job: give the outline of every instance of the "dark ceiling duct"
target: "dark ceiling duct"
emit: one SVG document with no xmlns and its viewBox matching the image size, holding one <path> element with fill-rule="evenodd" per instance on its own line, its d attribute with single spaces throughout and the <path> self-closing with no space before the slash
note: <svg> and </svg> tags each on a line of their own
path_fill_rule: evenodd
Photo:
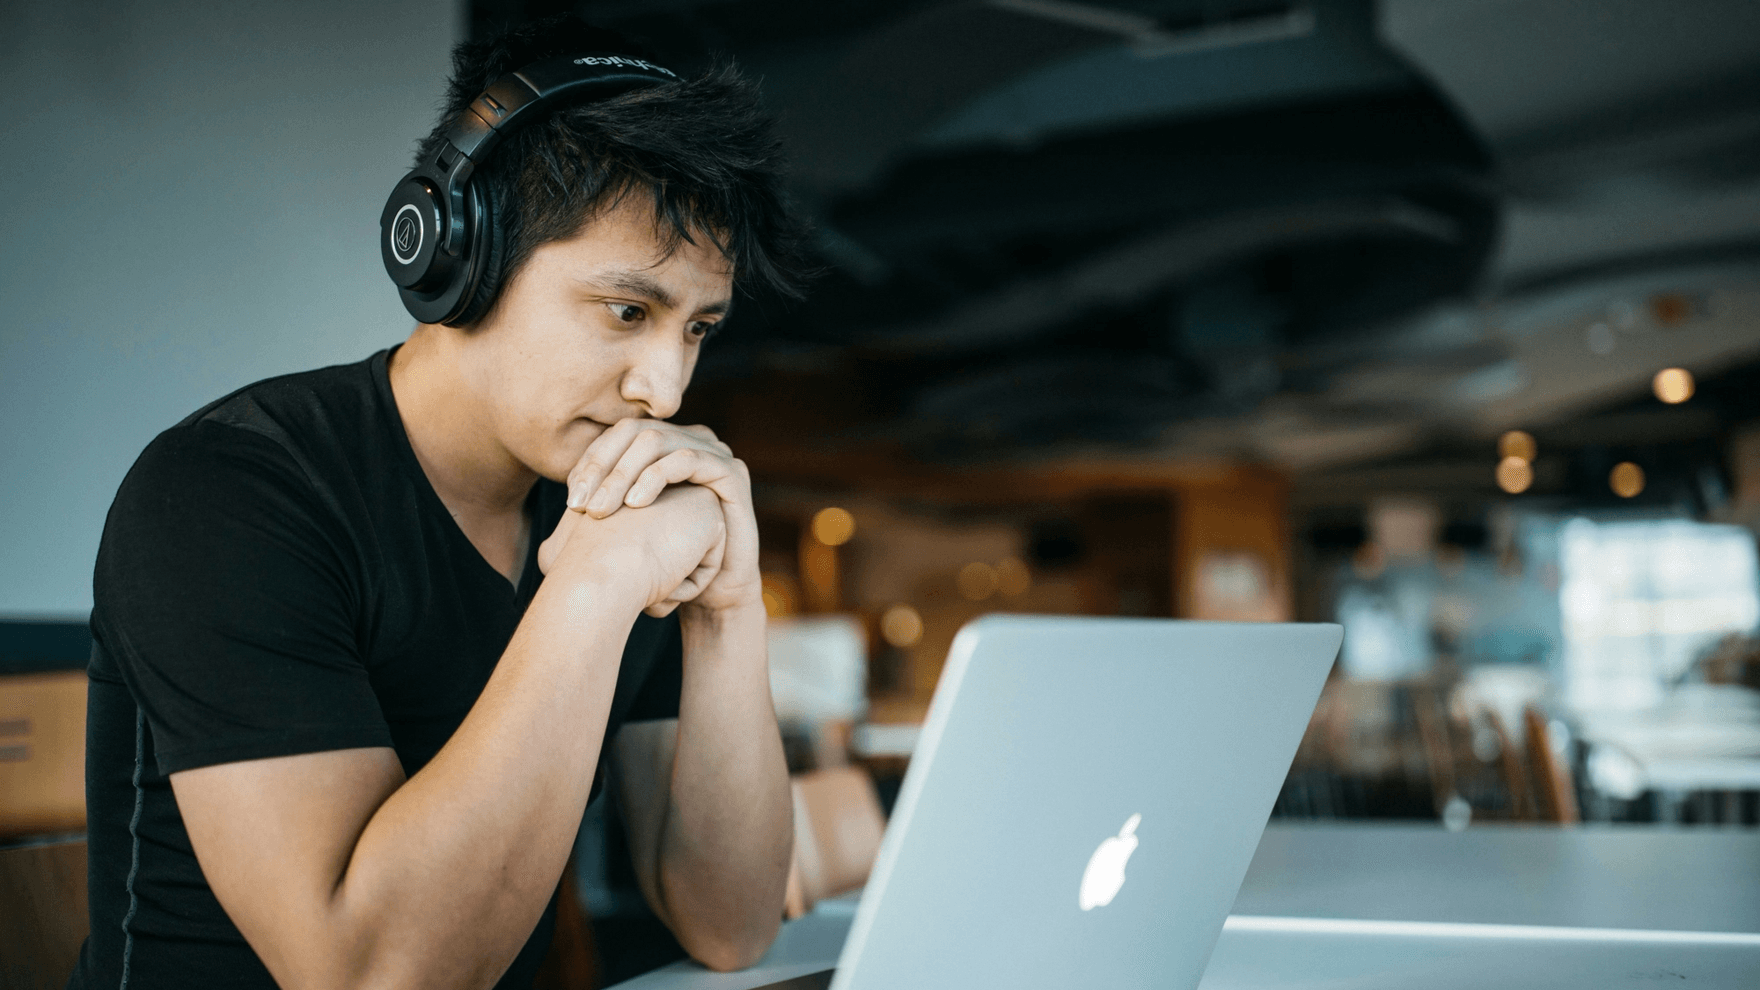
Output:
<svg viewBox="0 0 1760 990">
<path fill-rule="evenodd" d="M 763 77 L 797 167 L 800 195 L 818 217 L 831 274 L 800 307 L 758 306 L 769 318 L 719 342 L 730 366 L 747 366 L 777 348 L 811 347 L 853 379 L 851 393 L 884 397 L 872 426 L 937 457 L 1008 456 L 1055 441 L 1143 444 L 1180 418 L 1248 407 L 1280 386 L 1283 353 L 1340 336 L 1357 336 L 1475 286 L 1493 244 L 1498 210 L 1489 155 L 1437 91 L 1378 41 L 1368 0 L 1110 0 L 1101 4 L 1053 0 L 808 4 L 761 0 L 675 1 L 664 6 L 601 6 L 615 24 L 649 36 L 680 65 L 726 50 Z"/>
</svg>

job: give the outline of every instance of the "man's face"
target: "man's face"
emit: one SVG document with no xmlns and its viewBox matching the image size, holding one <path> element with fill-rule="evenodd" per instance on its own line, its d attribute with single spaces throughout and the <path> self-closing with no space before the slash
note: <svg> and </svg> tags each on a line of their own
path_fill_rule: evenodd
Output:
<svg viewBox="0 0 1760 990">
<path fill-rule="evenodd" d="M 464 338 L 466 382 L 489 417 L 494 436 L 514 459 L 550 480 L 564 480 L 589 445 L 609 426 L 628 417 L 665 419 L 676 414 L 709 327 L 726 316 L 731 300 L 732 278 L 726 258 L 704 237 L 680 244 L 672 256 L 663 258 L 652 209 L 644 195 L 632 194 L 589 224 L 577 238 L 541 245 L 504 291 L 491 315 Z"/>
</svg>

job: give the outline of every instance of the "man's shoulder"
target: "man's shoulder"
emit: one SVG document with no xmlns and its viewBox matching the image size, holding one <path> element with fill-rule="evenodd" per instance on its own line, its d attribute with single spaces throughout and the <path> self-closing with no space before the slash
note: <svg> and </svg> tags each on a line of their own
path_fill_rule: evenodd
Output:
<svg viewBox="0 0 1760 990">
<path fill-rule="evenodd" d="M 203 406 L 178 423 L 173 430 L 209 425 L 236 427 L 281 441 L 313 430 L 344 434 L 378 412 L 374 363 L 384 360 L 381 352 L 361 361 L 271 377 L 252 383 Z"/>
<path fill-rule="evenodd" d="M 363 459 L 358 450 L 380 432 L 382 417 L 372 366 L 381 354 L 362 361 L 278 376 L 258 381 L 210 402 L 154 438 L 140 454 L 118 493 L 119 504 L 144 491 L 156 493 L 195 488 L 229 490 L 245 479 L 281 484 L 296 480 L 307 488 L 340 471 L 349 472 Z"/>
</svg>

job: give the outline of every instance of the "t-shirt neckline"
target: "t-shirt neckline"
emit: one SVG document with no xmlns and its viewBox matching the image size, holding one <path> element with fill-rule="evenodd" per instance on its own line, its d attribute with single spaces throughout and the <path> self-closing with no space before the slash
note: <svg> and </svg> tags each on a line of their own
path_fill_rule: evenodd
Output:
<svg viewBox="0 0 1760 990">
<path fill-rule="evenodd" d="M 432 485 L 413 450 L 389 378 L 389 362 L 399 343 L 376 353 L 369 360 L 370 375 L 400 459 L 427 511 L 437 514 L 454 538 L 469 550 L 471 557 L 517 601 L 524 601 L 535 589 L 539 543 L 537 501 L 541 482 L 535 482 L 525 501 L 528 524 L 528 535 L 524 561 L 517 586 L 492 565 L 463 531 Z"/>
</svg>

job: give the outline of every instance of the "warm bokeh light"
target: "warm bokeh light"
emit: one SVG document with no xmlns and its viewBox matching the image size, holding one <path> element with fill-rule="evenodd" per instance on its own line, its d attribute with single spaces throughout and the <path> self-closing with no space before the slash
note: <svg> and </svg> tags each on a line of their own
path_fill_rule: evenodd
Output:
<svg viewBox="0 0 1760 990">
<path fill-rule="evenodd" d="M 1609 484 L 1614 493 L 1622 498 L 1632 498 L 1641 493 L 1645 486 L 1645 474 L 1641 467 L 1631 462 L 1621 462 L 1610 471 Z"/>
<path fill-rule="evenodd" d="M 1537 444 L 1532 435 L 1522 430 L 1510 430 L 1501 435 L 1498 444 L 1499 457 L 1503 459 L 1518 458 L 1523 461 L 1530 462 L 1534 460 L 1537 454 Z"/>
<path fill-rule="evenodd" d="M 1656 397 L 1664 403 L 1673 404 L 1683 403 L 1693 396 L 1695 389 L 1695 382 L 1691 373 L 1683 368 L 1666 368 L 1657 373 L 1653 381 L 1653 389 Z"/>
<path fill-rule="evenodd" d="M 1496 481 L 1500 489 L 1509 494 L 1518 494 L 1524 492 L 1532 485 L 1534 476 L 1532 467 L 1527 459 L 1514 455 L 1504 457 L 1497 466 L 1495 474 Z"/>
<path fill-rule="evenodd" d="M 1017 596 L 1027 591 L 1031 585 L 1031 575 L 1025 563 L 1013 556 L 1001 561 L 996 567 L 998 591 L 1007 596 Z"/>
<path fill-rule="evenodd" d="M 761 595 L 767 615 L 772 618 L 786 617 L 794 614 L 797 610 L 798 591 L 793 580 L 786 575 L 768 573 L 761 575 Z"/>
<path fill-rule="evenodd" d="M 841 604 L 841 577 L 837 550 L 815 539 L 802 539 L 800 548 L 799 563 L 801 579 L 801 612 L 826 612 L 838 610 Z"/>
<path fill-rule="evenodd" d="M 984 562 L 972 562 L 963 566 L 958 573 L 957 584 L 960 593 L 969 600 L 980 601 L 989 597 L 996 592 L 998 585 L 997 570 Z"/>
<path fill-rule="evenodd" d="M 881 618 L 880 629 L 882 637 L 891 646 L 905 648 L 915 645 L 921 638 L 923 631 L 923 621 L 917 610 L 908 604 L 896 604 L 887 609 Z"/>
<path fill-rule="evenodd" d="M 855 521 L 853 515 L 843 508 L 829 507 L 821 510 L 813 516 L 811 527 L 814 537 L 820 542 L 828 546 L 839 546 L 849 541 L 855 532 Z"/>
</svg>

